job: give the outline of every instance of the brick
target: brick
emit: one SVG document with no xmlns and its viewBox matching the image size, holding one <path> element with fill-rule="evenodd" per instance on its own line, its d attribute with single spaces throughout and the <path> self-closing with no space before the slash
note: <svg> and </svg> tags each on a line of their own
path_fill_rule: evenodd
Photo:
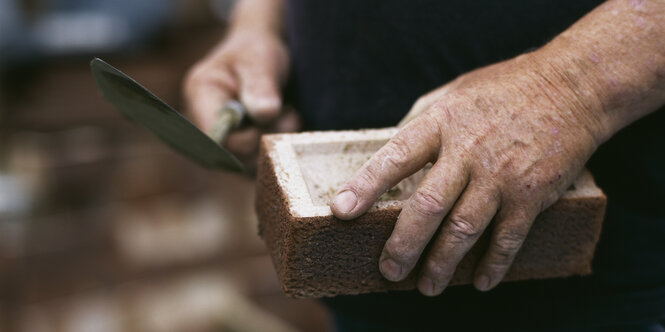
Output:
<svg viewBox="0 0 665 332">
<path fill-rule="evenodd" d="M 265 135 L 262 140 L 259 159 L 256 203 L 260 232 L 269 249 L 284 292 L 287 296 L 300 298 L 323 297 L 395 290 L 415 289 L 415 272 L 401 282 L 391 282 L 383 278 L 378 268 L 378 260 L 384 244 L 391 233 L 404 200 L 414 191 L 425 171 L 421 171 L 406 179 L 392 189 L 364 215 L 352 221 L 340 221 L 332 215 L 328 203 L 337 188 L 395 133 L 394 129 Z M 595 184 L 591 175 L 585 170 L 556 203 L 539 215 L 504 281 L 551 278 L 590 274 L 593 255 L 600 234 L 607 198 Z M 472 282 L 473 270 L 488 244 L 489 238 L 485 233 L 459 265 L 450 285 L 468 284 Z"/>
</svg>

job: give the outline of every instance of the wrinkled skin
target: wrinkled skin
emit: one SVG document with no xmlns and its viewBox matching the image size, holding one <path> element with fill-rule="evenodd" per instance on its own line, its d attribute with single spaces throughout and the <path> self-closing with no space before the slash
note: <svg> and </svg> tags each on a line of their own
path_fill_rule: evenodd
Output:
<svg viewBox="0 0 665 332">
<path fill-rule="evenodd" d="M 502 279 L 525 238 L 536 215 L 552 204 L 572 182 L 597 146 L 598 124 L 590 109 L 582 109 L 582 105 L 561 96 L 562 90 L 537 72 L 537 54 L 527 54 L 515 59 L 471 72 L 421 98 L 405 120 L 409 122 L 340 190 L 342 196 L 333 201 L 333 210 L 339 218 L 352 219 L 366 211 L 384 191 L 430 162 L 435 164 L 404 207 L 392 235 L 387 242 L 380 259 L 380 269 L 387 279 L 395 281 L 403 279 L 413 268 L 437 229 L 441 229 L 426 257 L 418 284 L 420 291 L 428 295 L 440 294 L 451 279 L 457 265 L 493 219 L 495 226 L 491 243 L 476 272 L 476 288 L 488 290 Z"/>
<path fill-rule="evenodd" d="M 489 225 L 493 223 L 490 246 L 476 270 L 475 287 L 481 290 L 492 289 L 504 277 L 538 213 L 552 204 L 571 183 L 596 148 L 620 129 L 665 105 L 665 2 L 645 0 L 608 0 L 537 51 L 468 73 L 419 99 L 401 124 L 401 130 L 342 187 L 331 203 L 332 212 L 340 219 L 354 219 L 366 211 L 384 191 L 430 162 L 433 166 L 415 193 L 406 203 L 380 258 L 379 268 L 388 280 L 402 280 L 421 258 L 424 264 L 419 274 L 418 288 L 425 295 L 439 295 L 447 285 L 458 263 Z M 236 131 L 226 142 L 234 153 L 251 157 L 255 155 L 259 135 L 267 129 L 281 131 L 296 130 L 298 122 L 293 113 L 280 113 L 281 104 L 280 89 L 288 71 L 287 51 L 280 37 L 284 13 L 283 2 L 278 0 L 239 0 L 234 11 L 234 19 L 228 37 L 190 72 L 185 82 L 185 98 L 194 121 L 206 131 L 213 122 L 214 112 L 230 98 L 240 98 L 258 126 Z M 429 251 L 421 257 L 429 243 Z"/>
<path fill-rule="evenodd" d="M 625 1 L 618 0 L 605 2 L 541 49 L 506 61 L 470 72 L 419 99 L 402 123 L 402 129 L 341 187 L 331 204 L 332 212 L 340 219 L 351 220 L 364 213 L 382 193 L 429 162 L 434 164 L 415 192 L 405 203 L 393 232 L 385 244 L 378 266 L 386 278 L 393 281 L 403 280 L 419 261 L 423 261 L 417 285 L 421 293 L 432 296 L 440 294 L 448 284 L 459 262 L 489 225 L 493 224 L 489 248 L 475 269 L 474 286 L 480 290 L 490 290 L 503 279 L 526 237 L 537 214 L 552 204 L 572 182 L 596 148 L 624 126 L 657 109 L 665 103 L 665 13 L 665 3 L 645 0 Z"/>
</svg>

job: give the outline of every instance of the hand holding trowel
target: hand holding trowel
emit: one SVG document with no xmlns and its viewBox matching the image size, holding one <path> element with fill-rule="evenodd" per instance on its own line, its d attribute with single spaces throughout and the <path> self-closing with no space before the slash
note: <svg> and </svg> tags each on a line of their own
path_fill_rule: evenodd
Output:
<svg viewBox="0 0 665 332">
<path fill-rule="evenodd" d="M 96 81 L 105 98 L 120 112 L 132 121 L 144 127 L 152 132 L 164 142 L 182 154 L 204 166 L 209 168 L 232 172 L 243 172 L 244 168 L 238 159 L 220 145 L 226 138 L 229 132 L 240 124 L 247 113 L 242 104 L 234 100 L 225 104 L 220 110 L 210 132 L 206 135 L 183 116 L 134 80 L 102 60 L 96 58 L 91 61 L 91 68 Z"/>
</svg>

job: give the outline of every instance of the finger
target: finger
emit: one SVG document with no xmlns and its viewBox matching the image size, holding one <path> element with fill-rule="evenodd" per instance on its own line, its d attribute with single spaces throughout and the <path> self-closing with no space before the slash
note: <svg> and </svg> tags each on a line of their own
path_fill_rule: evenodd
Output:
<svg viewBox="0 0 665 332">
<path fill-rule="evenodd" d="M 239 156 L 255 154 L 258 150 L 260 136 L 265 132 L 257 126 L 248 126 L 246 127 L 242 127 L 231 132 L 225 141 L 224 146 L 235 155 Z M 293 109 L 282 114 L 274 124 L 269 128 L 269 132 L 292 132 L 297 131 L 300 127 L 300 119 L 298 115 Z"/>
<path fill-rule="evenodd" d="M 233 155 L 240 156 L 248 156 L 256 153 L 258 149 L 261 132 L 258 128 L 251 126 L 246 128 L 232 131 L 227 138 L 224 145 Z"/>
<path fill-rule="evenodd" d="M 270 129 L 272 133 L 273 132 L 277 132 L 279 133 L 284 132 L 295 132 L 301 130 L 302 126 L 302 122 L 300 116 L 293 108 L 289 107 L 285 107 L 282 112 L 280 116 Z"/>
<path fill-rule="evenodd" d="M 440 233 L 434 242 L 423 265 L 418 284 L 418 288 L 423 295 L 434 296 L 440 294 L 448 285 L 459 263 L 479 238 L 491 221 L 500 205 L 500 198 L 498 192 L 492 188 L 472 181 L 457 202 L 442 225 Z"/>
<path fill-rule="evenodd" d="M 340 189 L 330 204 L 334 215 L 341 219 L 347 220 L 355 218 L 368 210 L 381 194 L 395 185 L 401 180 L 414 173 L 436 157 L 440 146 L 438 128 L 433 121 L 427 121 L 423 118 L 413 122 L 401 130 L 370 158 Z"/>
<path fill-rule="evenodd" d="M 379 261 L 380 270 L 387 279 L 393 281 L 399 281 L 406 277 L 416 264 L 421 254 L 443 219 L 455 202 L 467 183 L 468 176 L 465 168 L 462 163 L 455 159 L 442 157 L 438 160 L 422 181 L 415 192 L 405 204 L 392 233 L 385 245 Z"/>
<path fill-rule="evenodd" d="M 245 105 L 250 116 L 256 121 L 260 123 L 267 123 L 277 118 L 280 112 L 282 105 L 279 74 L 274 66 L 264 61 L 256 61 L 249 64 L 238 64 L 236 69 L 240 80 L 240 89 L 239 93 L 241 102 Z"/>
<path fill-rule="evenodd" d="M 489 248 L 480 262 L 475 271 L 474 284 L 478 290 L 485 291 L 495 287 L 503 278 L 512 264 L 517 253 L 521 247 L 538 212 L 537 209 L 522 209 L 502 212 L 497 216 L 496 225 L 491 238 Z"/>
<path fill-rule="evenodd" d="M 215 118 L 220 107 L 234 96 L 237 90 L 237 83 L 235 78 L 225 66 L 214 69 L 207 67 L 197 67 L 190 72 L 187 76 L 184 87 L 186 107 L 194 123 L 201 128 L 204 132 L 208 132 L 215 121 Z"/>
</svg>

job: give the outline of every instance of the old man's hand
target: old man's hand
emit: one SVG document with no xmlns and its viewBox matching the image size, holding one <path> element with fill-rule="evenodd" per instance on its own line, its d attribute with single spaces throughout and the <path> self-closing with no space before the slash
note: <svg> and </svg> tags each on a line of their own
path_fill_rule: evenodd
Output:
<svg viewBox="0 0 665 332">
<path fill-rule="evenodd" d="M 431 162 L 433 166 L 416 191 L 404 205 L 393 232 L 384 247 L 379 264 L 380 270 L 387 279 L 397 281 L 404 279 L 422 258 L 423 262 L 418 279 L 418 288 L 424 295 L 439 295 L 451 280 L 457 265 L 486 229 L 492 223 L 491 243 L 475 272 L 475 286 L 480 290 L 489 290 L 500 282 L 508 270 L 538 214 L 553 203 L 572 182 L 605 135 L 602 104 L 594 90 L 594 82 L 585 77 L 583 69 L 559 66 L 556 58 L 544 49 L 468 73 L 419 99 L 405 119 L 408 123 L 341 188 L 331 203 L 332 212 L 339 218 L 347 220 L 355 218 L 367 211 L 382 193 Z"/>
</svg>

